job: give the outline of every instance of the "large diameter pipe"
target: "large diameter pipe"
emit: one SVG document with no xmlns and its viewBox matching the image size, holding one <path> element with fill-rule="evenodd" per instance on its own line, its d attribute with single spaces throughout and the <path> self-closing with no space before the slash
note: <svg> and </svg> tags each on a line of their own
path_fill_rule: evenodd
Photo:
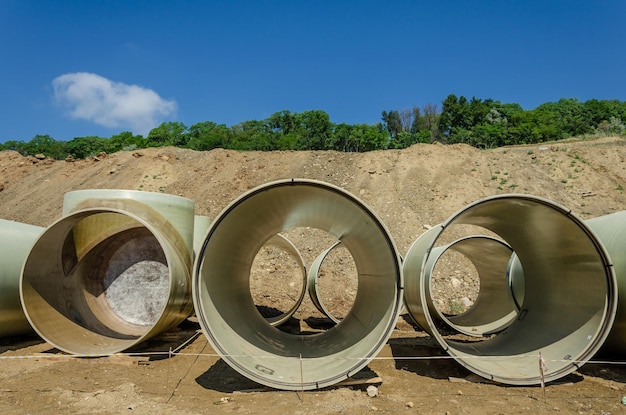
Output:
<svg viewBox="0 0 626 415">
<path fill-rule="evenodd" d="M 597 234 L 611 257 L 615 271 L 618 285 L 619 299 L 614 323 L 611 331 L 603 347 L 603 351 L 614 354 L 623 359 L 626 348 L 626 211 L 619 212 L 587 220 L 585 223 Z"/>
<path fill-rule="evenodd" d="M 0 219 L 0 242 L 3 246 L 0 250 L 0 337 L 15 336 L 33 331 L 23 311 L 20 299 L 19 284 L 22 266 L 30 249 L 44 228 L 23 223 Z"/>
<path fill-rule="evenodd" d="M 189 199 L 161 194 L 157 197 L 146 192 L 100 191 L 93 194 L 72 195 L 65 216 L 48 227 L 35 242 L 25 261 L 20 282 L 20 294 L 24 311 L 30 323 L 42 338 L 59 349 L 72 354 L 86 355 L 118 353 L 181 323 L 192 312 L 191 287 L 191 260 L 193 235 L 194 203 Z M 74 205 L 74 197 L 81 200 Z"/>
<path fill-rule="evenodd" d="M 500 331 L 508 326 L 517 318 L 518 310 L 513 299 L 506 277 L 513 250 L 505 243 L 493 237 L 476 235 L 459 239 L 447 245 L 433 248 L 429 256 L 424 271 L 426 294 L 429 310 L 435 324 L 443 324 L 458 332 L 473 336 L 483 336 Z M 438 262 L 447 251 L 455 251 L 462 255 L 470 261 L 476 270 L 480 283 L 478 295 L 473 305 L 466 311 L 457 315 L 447 315 L 441 312 L 433 301 L 432 284 L 432 275 Z"/>
<path fill-rule="evenodd" d="M 193 298 L 196 311 L 203 331 L 215 349 L 228 364 L 243 375 L 257 382 L 274 388 L 290 390 L 314 389 L 332 385 L 353 375 L 365 366 L 385 344 L 394 328 L 401 301 L 403 280 L 400 259 L 390 234 L 380 219 L 362 202 L 341 188 L 318 181 L 293 179 L 268 183 L 243 194 L 220 213 L 213 223 L 194 266 Z M 271 236 L 296 227 L 310 227 L 325 231 L 341 241 L 353 257 L 358 273 L 358 289 L 353 307 L 341 322 L 325 332 L 313 335 L 297 335 L 281 331 L 269 324 L 256 309 L 250 294 L 249 275 L 252 262 L 259 249 Z"/>
<path fill-rule="evenodd" d="M 405 298 L 407 310 L 418 322 L 421 318 L 431 329 L 433 336 L 447 352 L 466 368 L 483 377 L 507 384 L 527 385 L 553 381 L 579 368 L 601 347 L 612 327 L 618 299 L 615 273 L 609 255 L 599 237 L 580 219 L 569 210 L 546 199 L 525 195 L 500 195 L 478 201 L 457 212 L 441 225 L 430 230 L 416 241 L 405 258 L 406 290 Z M 428 299 L 423 265 L 442 234 L 456 225 L 472 225 L 481 227 L 495 233 L 511 247 L 516 254 L 523 269 L 524 281 L 524 293 L 518 318 L 504 330 L 488 339 L 466 342 L 449 339 L 437 330 L 429 307 L 421 307 Z M 542 378 L 538 358 L 540 354 L 548 363 Z"/>
<path fill-rule="evenodd" d="M 595 232 L 610 256 L 616 276 L 618 288 L 618 304 L 612 329 L 602 347 L 602 351 L 622 358 L 626 347 L 626 256 L 624 251 L 626 246 L 626 210 L 584 221 L 586 225 Z M 524 273 L 515 254 L 512 261 L 509 277 L 509 282 L 514 299 L 519 303 L 523 302 L 524 296 Z"/>
</svg>

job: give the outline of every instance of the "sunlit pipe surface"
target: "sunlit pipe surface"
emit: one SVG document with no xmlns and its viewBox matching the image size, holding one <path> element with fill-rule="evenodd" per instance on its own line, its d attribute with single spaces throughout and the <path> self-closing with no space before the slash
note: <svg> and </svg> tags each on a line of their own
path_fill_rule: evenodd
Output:
<svg viewBox="0 0 626 415">
<path fill-rule="evenodd" d="M 307 273 L 307 289 L 310 298 L 315 307 L 323 314 L 333 321 L 335 323 L 339 323 L 341 320 L 333 315 L 325 306 L 323 302 L 319 297 L 317 290 L 320 268 L 328 254 L 334 249 L 341 244 L 341 242 L 337 242 L 321 253 L 313 262 Z"/>
<path fill-rule="evenodd" d="M 215 349 L 230 366 L 248 378 L 267 386 L 289 390 L 314 389 L 332 385 L 353 375 L 365 366 L 385 344 L 394 328 L 402 294 L 402 274 L 400 259 L 391 236 L 380 219 L 360 200 L 340 188 L 319 181 L 293 179 L 272 182 L 253 189 L 233 201 L 213 222 L 194 266 L 193 280 L 194 304 L 203 331 Z M 358 272 L 358 290 L 352 310 L 340 323 L 324 332 L 311 335 L 296 335 L 278 330 L 263 319 L 255 307 L 250 293 L 249 276 L 251 265 L 257 252 L 269 238 L 278 233 L 296 227 L 310 227 L 326 231 L 341 241 L 352 255 Z"/>
<path fill-rule="evenodd" d="M 144 192 L 99 190 L 93 193 L 72 194 L 64 207 L 65 216 L 48 227 L 36 241 L 25 262 L 20 281 L 20 294 L 24 311 L 33 328 L 48 342 L 59 349 L 72 354 L 108 354 L 123 351 L 180 323 L 191 313 L 193 304 L 191 298 L 191 275 L 194 210 L 194 201 L 176 196 Z"/>
<path fill-rule="evenodd" d="M 0 219 L 0 242 L 2 246 L 0 250 L 0 337 L 12 336 L 27 333 L 33 331 L 22 309 L 19 291 L 19 283 L 22 266 L 30 249 L 45 228 L 22 223 Z"/>
<path fill-rule="evenodd" d="M 585 223 L 596 233 L 610 255 L 615 271 L 619 294 L 619 300 L 612 329 L 602 349 L 623 359 L 626 348 L 626 211 L 619 212 L 587 220 Z"/>
<path fill-rule="evenodd" d="M 444 246 L 439 246 L 432 249 L 424 270 L 425 286 L 428 292 L 426 296 L 431 316 L 436 324 L 445 324 L 450 328 L 464 334 L 475 336 L 481 336 L 499 331 L 511 324 L 517 317 L 518 311 L 513 300 L 506 278 L 508 268 L 512 253 L 511 248 L 505 243 L 495 238 L 479 235 L 462 238 Z M 437 263 L 448 250 L 456 251 L 468 259 L 475 267 L 480 283 L 479 293 L 473 305 L 466 311 L 457 315 L 445 315 L 434 305 L 432 289 L 432 275 Z"/>
<path fill-rule="evenodd" d="M 194 259 L 201 248 L 208 229 L 211 223 L 210 217 L 201 215 L 194 215 L 193 245 Z"/>
<path fill-rule="evenodd" d="M 409 251 L 426 249 L 427 255 L 436 244 L 439 236 L 447 229 L 456 224 L 476 225 L 492 231 L 504 240 L 517 255 L 524 272 L 524 294 L 518 319 L 500 333 L 488 339 L 468 342 L 447 339 L 437 330 L 428 307 L 421 307 L 427 302 L 423 262 L 410 260 L 421 256 L 409 253 L 405 259 L 406 290 L 405 304 L 410 314 L 417 320 L 421 318 L 428 324 L 434 337 L 446 351 L 464 366 L 478 375 L 503 383 L 525 385 L 540 383 L 539 354 L 548 362 L 544 375 L 545 382 L 555 380 L 579 368 L 601 347 L 612 326 L 617 304 L 617 289 L 614 270 L 603 244 L 589 227 L 569 210 L 546 199 L 524 195 L 499 195 L 476 202 L 454 214 L 440 226 L 433 228 L 417 240 Z"/>
<path fill-rule="evenodd" d="M 626 347 L 626 249 L 626 211 L 622 211 L 584 221 L 586 225 L 595 232 L 610 256 L 616 277 L 618 288 L 618 305 L 613 326 L 601 350 L 618 358 L 623 358 Z M 520 303 L 524 300 L 524 274 L 516 257 L 513 256 L 510 273 L 509 283 L 515 300 Z"/>
<path fill-rule="evenodd" d="M 161 193 L 120 189 L 88 189 L 68 192 L 64 195 L 63 208 L 63 217 L 67 216 L 73 212 L 79 210 L 106 207 L 119 210 L 126 208 L 125 200 L 134 206 L 139 203 L 153 210 L 163 217 L 177 232 L 179 237 L 183 240 L 190 255 L 193 255 L 194 241 L 196 226 L 199 232 L 206 231 L 210 222 L 210 218 L 192 214 L 195 208 L 195 202 L 187 198 Z M 86 236 L 91 239 L 95 238 L 91 230 Z"/>
</svg>

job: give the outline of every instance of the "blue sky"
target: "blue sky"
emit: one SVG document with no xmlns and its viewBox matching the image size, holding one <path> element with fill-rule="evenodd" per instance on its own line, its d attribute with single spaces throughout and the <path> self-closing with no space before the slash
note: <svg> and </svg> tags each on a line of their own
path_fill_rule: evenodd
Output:
<svg viewBox="0 0 626 415">
<path fill-rule="evenodd" d="M 190 126 L 203 120 L 232 125 L 248 120 L 261 120 L 280 110 L 295 112 L 318 109 L 326 111 L 333 123 L 379 123 L 382 110 L 401 109 L 433 103 L 439 106 L 448 94 L 520 104 L 527 109 L 562 98 L 626 100 L 626 1 L 545 0 L 507 1 L 293 1 L 50 1 L 0 0 L 0 140 L 29 140 L 37 134 L 47 134 L 59 141 L 90 135 L 109 137 L 125 130 L 144 135 L 163 121 L 178 121 Z"/>
</svg>

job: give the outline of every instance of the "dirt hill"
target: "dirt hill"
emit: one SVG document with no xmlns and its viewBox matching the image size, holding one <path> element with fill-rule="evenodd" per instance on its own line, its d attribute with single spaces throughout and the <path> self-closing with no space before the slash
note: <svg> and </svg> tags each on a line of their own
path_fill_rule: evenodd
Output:
<svg viewBox="0 0 626 415">
<path fill-rule="evenodd" d="M 146 149 L 102 155 L 86 160 L 56 161 L 44 158 L 25 157 L 10 151 L 0 152 L 0 218 L 46 227 L 61 216 L 63 195 L 70 190 L 107 188 L 151 191 L 183 196 L 196 201 L 196 214 L 214 218 L 226 205 L 247 190 L 273 180 L 287 178 L 310 178 L 334 184 L 358 196 L 385 222 L 402 256 L 419 235 L 470 203 L 494 194 L 523 193 L 544 197 L 565 206 L 585 220 L 626 209 L 626 141 L 622 138 L 599 139 L 481 150 L 465 145 L 419 144 L 406 149 L 359 153 L 319 152 L 240 152 L 220 150 L 201 152 L 172 148 Z M 291 413 L 362 413 L 367 411 L 421 413 L 625 413 L 620 399 L 626 394 L 626 372 L 621 367 L 594 365 L 566 378 L 565 384 L 549 386 L 546 401 L 539 388 L 518 388 L 480 383 L 453 383 L 449 379 L 469 375 L 452 360 L 401 360 L 397 356 L 443 355 L 427 337 L 408 324 L 399 322 L 398 329 L 378 359 L 367 367 L 383 378 L 378 397 L 369 398 L 362 387 L 338 387 L 323 391 L 300 393 L 274 391 L 270 392 L 236 393 L 240 389 L 256 388 L 220 361 L 201 335 L 186 350 L 197 355 L 150 361 L 149 365 L 129 366 L 106 360 L 47 359 L 35 360 L 0 360 L 3 368 L 0 378 L 0 409 L 7 413 L 152 413 L 275 413 L 282 410 Z M 34 337 L 0 342 L 0 355 L 24 355 L 49 351 L 49 347 Z M 308 264 L 320 250 L 316 249 L 302 250 Z M 214 354 L 208 358 L 198 358 L 197 353 Z"/>
</svg>

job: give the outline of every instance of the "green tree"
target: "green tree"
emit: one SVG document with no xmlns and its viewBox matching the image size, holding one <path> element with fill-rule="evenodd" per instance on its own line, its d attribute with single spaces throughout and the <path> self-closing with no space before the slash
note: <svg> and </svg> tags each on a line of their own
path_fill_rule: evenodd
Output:
<svg viewBox="0 0 626 415">
<path fill-rule="evenodd" d="M 442 103 L 442 111 L 439 118 L 439 132 L 444 141 L 453 141 L 454 132 L 458 133 L 462 130 L 466 130 L 470 127 L 469 104 L 466 98 L 462 96 L 457 98 L 455 94 L 449 94 Z"/>
<path fill-rule="evenodd" d="M 272 144 L 271 147 L 277 150 L 293 150 L 297 149 L 300 141 L 300 137 L 299 126 L 301 117 L 297 114 L 294 114 L 287 110 L 284 110 L 273 114 L 266 120 L 267 125 L 271 131 L 270 135 Z"/>
<path fill-rule="evenodd" d="M 142 135 L 133 135 L 132 132 L 126 131 L 110 137 L 108 145 L 107 153 L 117 152 L 123 150 L 133 150 L 137 148 L 145 148 L 146 144 L 145 140 Z"/>
<path fill-rule="evenodd" d="M 231 127 L 232 134 L 232 138 L 229 144 L 229 148 L 234 150 L 247 151 L 257 150 L 264 151 L 270 151 L 275 149 L 272 146 L 272 133 L 269 127 L 265 121 L 251 120 L 253 121 L 246 121 L 235 125 Z"/>
<path fill-rule="evenodd" d="M 293 114 L 287 110 L 283 110 L 275 113 L 270 116 L 267 121 L 270 128 L 275 132 L 283 135 L 287 135 L 293 133 L 298 127 L 299 122 L 297 118 L 297 114 Z"/>
<path fill-rule="evenodd" d="M 331 136 L 332 126 L 329 115 L 325 112 L 321 110 L 313 110 L 309 111 L 305 111 L 297 115 L 299 141 L 298 148 L 304 150 L 323 150 L 327 149 L 327 142 Z"/>
<path fill-rule="evenodd" d="M 389 141 L 388 131 L 386 131 L 382 124 L 379 123 L 375 125 L 359 124 L 353 125 L 350 132 L 349 143 L 350 147 L 354 149 L 354 151 L 361 152 L 386 149 Z"/>
<path fill-rule="evenodd" d="M 346 152 L 355 151 L 352 147 L 351 149 L 350 137 L 352 126 L 346 123 L 341 123 L 335 125 L 332 130 L 329 138 L 327 142 L 327 148 L 331 150 L 341 151 Z"/>
<path fill-rule="evenodd" d="M 27 144 L 22 141 L 13 140 L 9 140 L 4 143 L 5 144 L 0 144 L 2 146 L 1 150 L 9 150 L 16 151 L 22 155 L 27 155 L 26 149 L 26 145 Z"/>
<path fill-rule="evenodd" d="M 24 155 L 30 155 L 43 154 L 48 157 L 56 159 L 64 159 L 67 154 L 65 150 L 63 142 L 58 142 L 48 135 L 35 135 L 24 147 Z"/>
<path fill-rule="evenodd" d="M 69 141 L 65 145 L 65 149 L 68 154 L 77 159 L 84 159 L 88 157 L 94 156 L 101 152 L 109 152 L 107 147 L 109 147 L 109 139 L 93 136 L 89 136 L 85 137 L 77 137 Z"/>
<path fill-rule="evenodd" d="M 606 100 L 590 99 L 583 104 L 583 107 L 591 127 L 596 127 L 603 121 L 607 121 L 612 117 L 621 118 L 621 111 L 622 103 L 617 100 Z"/>
<path fill-rule="evenodd" d="M 187 131 L 187 127 L 181 122 L 163 122 L 162 124 L 154 128 L 150 131 L 146 140 L 146 147 L 152 147 L 173 146 L 182 147 L 186 145 L 188 140 Z"/>
<path fill-rule="evenodd" d="M 535 110 L 539 115 L 542 123 L 550 124 L 562 132 L 556 139 L 581 135 L 593 132 L 592 119 L 582 103 L 573 98 L 563 98 L 556 102 L 550 102 L 539 105 Z M 541 129 L 549 129 L 548 125 L 544 125 Z"/>
<path fill-rule="evenodd" d="M 194 150 L 205 151 L 217 148 L 228 148 L 228 147 L 232 132 L 225 124 L 218 124 L 208 121 L 197 123 L 189 127 L 188 137 L 189 137 L 186 147 Z"/>
<path fill-rule="evenodd" d="M 382 111 L 382 117 L 383 125 L 385 129 L 389 134 L 391 140 L 397 140 L 398 136 L 403 130 L 402 119 L 398 110 L 392 110 L 390 111 Z"/>
</svg>

